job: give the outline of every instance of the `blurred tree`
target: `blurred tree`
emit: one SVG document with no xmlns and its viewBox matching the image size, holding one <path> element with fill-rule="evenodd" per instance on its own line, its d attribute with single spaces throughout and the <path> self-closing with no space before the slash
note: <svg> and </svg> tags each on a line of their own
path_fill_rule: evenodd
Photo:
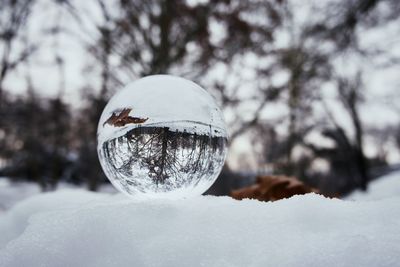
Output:
<svg viewBox="0 0 400 267">
<path fill-rule="evenodd" d="M 45 133 L 44 129 L 46 125 L 43 106 L 32 87 L 30 87 L 28 93 L 28 97 L 26 100 L 22 99 L 15 101 L 13 104 L 15 112 L 9 114 L 11 119 L 9 127 L 15 129 L 15 134 L 16 134 L 14 146 L 17 145 L 16 153 L 12 154 L 10 167 L 6 174 L 12 177 L 18 177 L 28 179 L 39 183 L 43 190 L 45 190 L 47 186 L 47 174 L 46 176 L 48 153 L 46 147 L 42 141 L 45 139 L 41 136 Z"/>
<path fill-rule="evenodd" d="M 0 9 L 0 109 L 2 102 L 3 82 L 10 71 L 14 70 L 18 65 L 26 60 L 37 48 L 35 45 L 31 45 L 27 46 L 23 49 L 18 49 L 18 45 L 15 41 L 20 37 L 20 34 L 27 22 L 33 5 L 34 5 L 35 1 L 27 0 L 1 0 L 0 3 L 1 8 Z"/>
<path fill-rule="evenodd" d="M 340 99 L 344 106 L 350 116 L 353 126 L 355 134 L 353 148 L 354 156 L 351 162 L 355 162 L 355 164 L 358 168 L 358 175 L 359 173 L 358 184 L 362 190 L 366 190 L 369 179 L 369 173 L 368 163 L 364 153 L 363 144 L 364 135 L 364 131 L 362 125 L 361 119 L 359 113 L 359 105 L 362 100 L 362 93 L 363 87 L 361 79 L 361 75 L 359 72 L 354 80 L 351 81 L 341 78 L 338 81 L 338 87 Z"/>
<path fill-rule="evenodd" d="M 50 157 L 47 163 L 49 166 L 45 168 L 50 172 L 46 175 L 50 178 L 48 182 L 51 189 L 54 189 L 59 181 L 66 175 L 67 169 L 70 164 L 68 159 L 69 155 L 71 141 L 70 140 L 71 136 L 70 135 L 71 121 L 72 119 L 69 107 L 63 102 L 60 96 L 48 101 L 48 109 L 46 112 L 46 117 L 49 121 L 45 122 L 44 128 L 46 128 L 46 135 L 42 137 L 46 140 L 44 145 L 48 147 Z"/>
<path fill-rule="evenodd" d="M 356 54 L 362 58 L 371 58 L 388 53 L 375 47 L 361 47 L 359 41 L 363 32 L 365 32 L 369 29 L 377 28 L 394 20 L 399 19 L 397 15 L 400 9 L 399 1 L 387 0 L 357 0 L 344 2 L 335 1 L 325 7 L 323 11 L 325 13 L 324 20 L 311 24 L 307 27 L 306 34 L 311 36 L 323 46 L 332 47 L 330 61 L 334 62 L 333 58 L 348 57 L 350 52 Z M 341 176 L 348 177 L 347 181 L 342 181 L 346 188 L 341 191 L 347 191 L 351 188 L 356 187 L 366 190 L 368 182 L 371 178 L 369 164 L 364 152 L 364 135 L 365 135 L 359 110 L 363 97 L 364 87 L 361 74 L 359 72 L 354 75 L 350 74 L 345 75 L 333 75 L 340 101 L 344 107 L 351 120 L 352 127 L 354 131 L 354 138 L 337 122 L 333 120 L 332 110 L 328 117 L 333 123 L 334 129 L 326 129 L 324 134 L 335 142 L 338 155 L 342 155 L 343 161 L 339 159 L 340 166 L 337 165 L 337 155 L 330 154 L 331 169 L 335 172 L 342 170 L 350 170 L 345 174 L 338 174 L 335 176 Z M 397 61 L 393 55 L 387 55 L 389 62 L 393 63 Z"/>
<path fill-rule="evenodd" d="M 1 157 L 8 161 L 8 167 L 2 170 L 3 175 L 22 179 L 26 179 L 38 182 L 43 190 L 51 190 L 55 188 L 59 180 L 64 177 L 70 164 L 68 159 L 70 147 L 70 122 L 71 118 L 69 108 L 59 98 L 42 101 L 37 95 L 32 87 L 29 88 L 27 98 L 18 98 L 14 100 L 5 102 L 5 111 L 2 115 L 2 122 L 5 124 L 1 127 L 5 137 L 1 149 L 2 153 Z"/>
<path fill-rule="evenodd" d="M 118 83 L 127 79 L 135 79 L 145 75 L 172 73 L 196 79 L 205 74 L 212 65 L 218 62 L 230 63 L 235 55 L 251 51 L 262 50 L 258 45 L 265 41 L 272 41 L 273 27 L 281 23 L 277 9 L 280 5 L 262 1 L 253 1 L 249 2 L 214 0 L 207 4 L 191 4 L 186 1 L 153 0 L 149 1 L 130 1 L 122 0 L 112 6 L 102 0 L 97 1 L 102 17 L 102 23 L 97 23 L 98 35 L 97 41 L 89 46 L 89 50 L 102 66 L 102 76 Z M 268 16 L 268 24 L 262 24 L 247 18 L 253 14 Z M 110 65 L 110 56 L 114 63 Z M 220 32 L 214 32 L 218 27 Z"/>
<path fill-rule="evenodd" d="M 364 26 L 363 32 L 367 28 L 378 27 L 398 19 L 398 15 L 400 11 L 400 5 L 398 1 L 394 0 L 356 0 L 352 1 L 333 1 L 323 9 L 325 19 L 315 23 L 309 27 L 310 33 L 330 42 L 336 43 L 336 52 L 342 53 L 348 49 L 357 50 L 364 53 L 367 51 L 360 51 L 359 42 L 361 32 L 357 30 Z"/>
<path fill-rule="evenodd" d="M 331 67 L 329 61 L 329 56 L 322 53 L 315 47 L 304 48 L 295 46 L 295 47 L 287 49 L 281 52 L 280 64 L 282 65 L 282 68 L 288 70 L 289 74 L 289 78 L 287 86 L 287 106 L 289 111 L 288 120 L 286 159 L 287 168 L 283 171 L 288 175 L 293 175 L 296 167 L 293 163 L 293 149 L 305 136 L 309 131 L 315 127 L 315 121 L 310 121 L 306 119 L 312 115 L 312 104 L 320 97 L 320 88 L 326 81 L 330 79 Z M 300 46 L 306 42 L 306 40 L 302 40 Z"/>
<path fill-rule="evenodd" d="M 101 168 L 97 155 L 97 124 L 100 118 L 101 113 L 106 105 L 107 101 L 104 95 L 93 95 L 89 91 L 85 97 L 87 101 L 85 107 L 78 112 L 80 112 L 75 121 L 74 129 L 74 133 L 78 140 L 77 148 L 76 171 L 74 175 L 78 181 L 83 181 L 88 185 L 89 190 L 96 191 L 99 187 L 101 183 L 107 180 Z"/>
</svg>

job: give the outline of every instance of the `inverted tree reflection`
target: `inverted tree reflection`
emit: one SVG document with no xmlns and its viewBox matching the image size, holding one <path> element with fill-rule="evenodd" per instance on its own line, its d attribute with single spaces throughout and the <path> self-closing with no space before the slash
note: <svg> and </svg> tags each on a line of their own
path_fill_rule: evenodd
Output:
<svg viewBox="0 0 400 267">
<path fill-rule="evenodd" d="M 218 171 L 224 160 L 225 154 L 226 138 L 219 136 L 213 136 L 206 134 L 189 133 L 185 131 L 171 131 L 169 127 L 139 127 L 129 131 L 124 135 L 108 141 L 103 144 L 101 154 L 106 160 L 107 170 L 113 174 L 113 176 L 124 180 L 127 185 L 134 185 L 139 188 L 150 183 L 161 191 L 167 190 L 184 185 L 196 184 L 202 179 L 206 179 Z M 144 178 L 147 182 L 143 182 Z"/>
</svg>

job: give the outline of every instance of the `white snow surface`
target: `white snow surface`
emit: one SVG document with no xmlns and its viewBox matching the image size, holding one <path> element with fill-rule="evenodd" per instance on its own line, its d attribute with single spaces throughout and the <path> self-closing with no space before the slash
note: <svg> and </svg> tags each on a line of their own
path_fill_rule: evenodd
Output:
<svg viewBox="0 0 400 267">
<path fill-rule="evenodd" d="M 101 116 L 98 126 L 98 141 L 101 143 L 108 140 L 122 135 L 134 128 L 144 126 L 170 127 L 171 130 L 185 130 L 192 133 L 206 134 L 210 133 L 214 136 L 227 136 L 225 124 L 222 113 L 209 93 L 195 83 L 186 79 L 169 75 L 151 75 L 143 78 L 129 84 L 110 99 Z M 125 108 L 131 108 L 130 116 L 149 119 L 145 122 L 140 124 L 128 124 L 123 127 L 115 127 L 108 124 L 104 124 L 107 120 L 114 112 L 123 110 Z"/>
<path fill-rule="evenodd" d="M 134 201 L 118 194 L 91 193 L 75 189 L 37 195 L 22 201 L 0 216 L 0 266 L 180 266 L 367 266 L 399 266 L 400 256 L 400 196 L 377 201 L 358 202 L 329 199 L 313 194 L 295 197 L 270 203 L 248 200 L 239 201 L 226 197 L 203 196 L 184 200 L 164 200 Z"/>
<path fill-rule="evenodd" d="M 17 183 L 13 183 L 5 177 L 0 177 L 0 214 L 6 210 L 10 208 L 16 203 L 24 199 L 37 194 L 40 193 L 40 187 L 35 183 L 23 182 Z"/>
<path fill-rule="evenodd" d="M 37 183 L 29 182 L 13 182 L 8 179 L 4 177 L 0 177 L 0 215 L 12 207 L 17 203 L 25 199 L 38 194 L 42 193 L 41 189 Z M 59 182 L 56 188 L 61 190 L 68 189 L 73 189 L 77 190 L 83 187 L 63 182 Z M 100 186 L 99 192 L 108 193 L 117 193 L 117 189 L 110 184 L 105 184 Z"/>
</svg>

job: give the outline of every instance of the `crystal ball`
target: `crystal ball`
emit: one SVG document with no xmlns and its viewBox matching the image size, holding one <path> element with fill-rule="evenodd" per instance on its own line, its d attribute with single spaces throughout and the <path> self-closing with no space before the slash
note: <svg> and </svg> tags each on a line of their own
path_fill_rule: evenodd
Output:
<svg viewBox="0 0 400 267">
<path fill-rule="evenodd" d="M 145 77 L 129 84 L 111 98 L 102 113 L 97 130 L 97 149 L 100 162 L 103 170 L 110 181 L 118 190 L 130 196 L 141 198 L 153 197 L 182 198 L 199 195 L 205 192 L 215 181 L 223 167 L 227 152 L 227 133 L 222 114 L 211 95 L 198 85 L 191 81 L 178 77 L 167 75 L 156 75 Z"/>
</svg>

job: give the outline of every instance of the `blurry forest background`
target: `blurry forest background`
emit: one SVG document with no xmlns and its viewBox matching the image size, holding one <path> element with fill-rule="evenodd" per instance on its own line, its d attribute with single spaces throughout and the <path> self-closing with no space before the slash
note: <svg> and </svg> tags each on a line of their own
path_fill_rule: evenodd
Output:
<svg viewBox="0 0 400 267">
<path fill-rule="evenodd" d="M 230 153 L 223 172 L 210 192 L 216 194 L 227 194 L 231 190 L 253 182 L 257 174 L 277 174 L 292 175 L 327 194 L 344 195 L 357 188 L 366 190 L 369 181 L 396 167 L 400 160 L 400 17 L 400 2 L 396 0 L 331 0 L 327 1 L 263 0 L 242 1 L 238 0 L 171 1 L 167 0 L 87 0 L 0 0 L 0 175 L 16 181 L 27 180 L 38 182 L 43 190 L 54 190 L 60 181 L 81 184 L 93 191 L 107 181 L 98 162 L 96 148 L 96 132 L 99 116 L 110 97 L 127 83 L 147 75 L 165 73 L 181 76 L 197 82 L 215 97 L 224 112 L 230 135 Z"/>
</svg>

